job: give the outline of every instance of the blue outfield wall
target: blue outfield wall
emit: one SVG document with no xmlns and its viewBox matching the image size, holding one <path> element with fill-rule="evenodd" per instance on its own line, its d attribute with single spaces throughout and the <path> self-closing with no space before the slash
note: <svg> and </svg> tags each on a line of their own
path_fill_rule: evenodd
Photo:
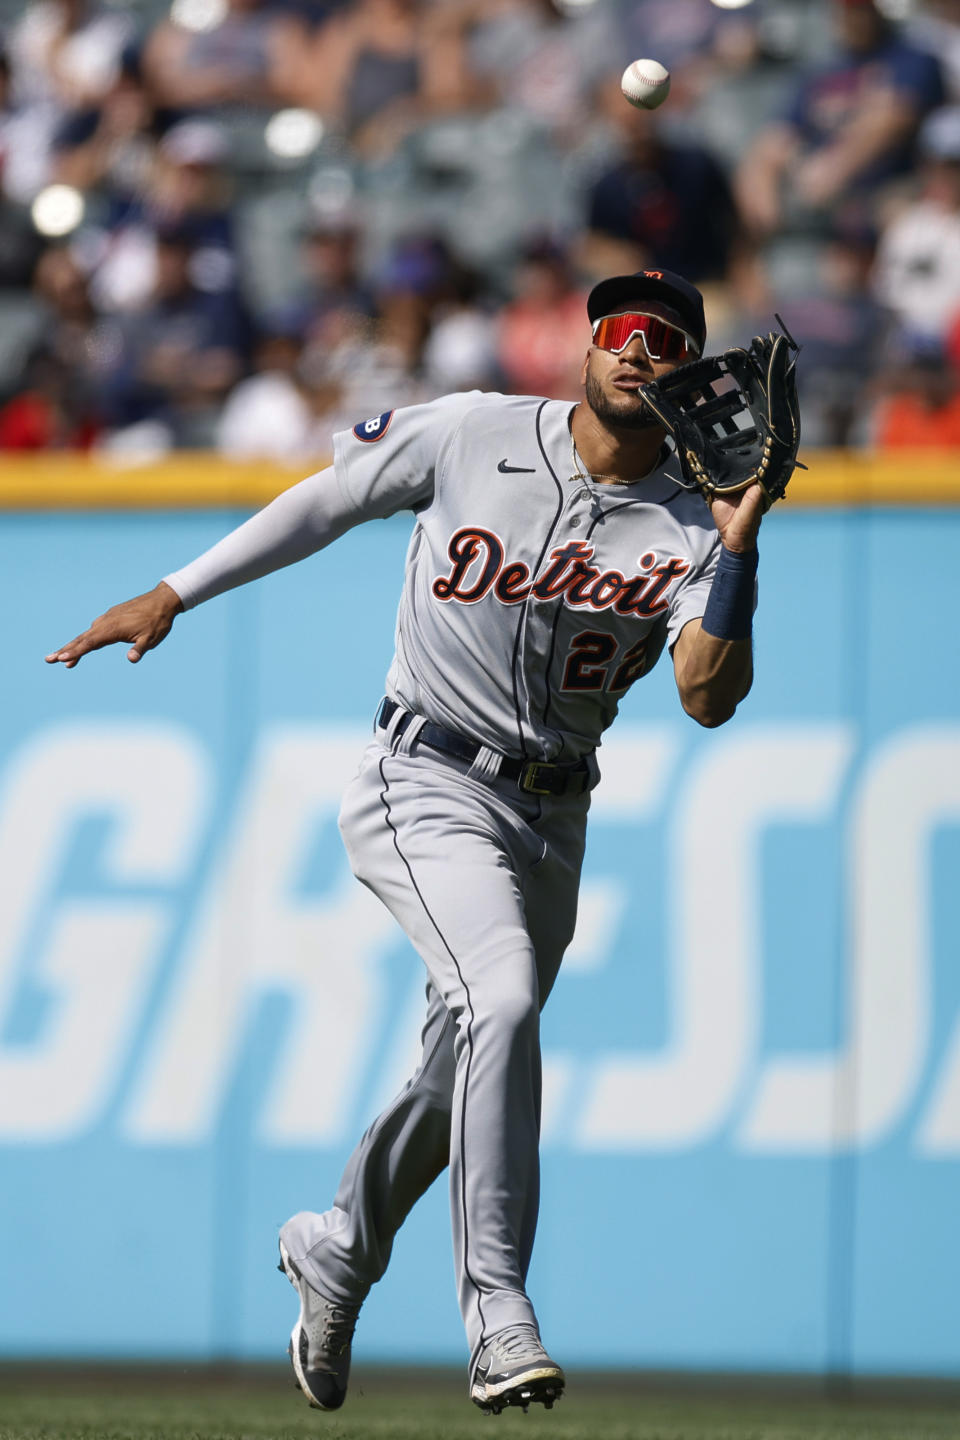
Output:
<svg viewBox="0 0 960 1440">
<path fill-rule="evenodd" d="M 953 628 L 960 605 L 960 510 L 782 510 L 764 523 L 755 689 L 732 724 L 704 733 L 681 713 L 667 662 L 631 693 L 602 753 L 604 780 L 595 795 L 578 933 L 545 1016 L 544 1202 L 531 1285 L 550 1346 L 567 1364 L 960 1376 L 960 682 Z M 89 657 L 72 673 L 42 664 L 43 653 L 218 538 L 239 516 L 213 512 L 1 517 L 0 578 L 5 626 L 0 778 L 0 1355 L 282 1358 L 295 1302 L 274 1267 L 276 1227 L 294 1210 L 327 1206 L 354 1138 L 404 1079 L 415 1053 L 424 984 L 420 964 L 385 912 L 350 876 L 335 825 L 339 797 L 365 743 L 388 663 L 408 522 L 365 526 L 325 554 L 180 618 L 164 648 L 131 668 L 120 649 Z M 377 1360 L 466 1361 L 452 1277 L 444 1181 L 412 1214 L 358 1330 L 358 1355 Z"/>
</svg>

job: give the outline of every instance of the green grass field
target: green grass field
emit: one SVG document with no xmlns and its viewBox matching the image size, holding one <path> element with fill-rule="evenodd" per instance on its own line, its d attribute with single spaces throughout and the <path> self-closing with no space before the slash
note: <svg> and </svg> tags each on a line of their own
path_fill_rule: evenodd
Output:
<svg viewBox="0 0 960 1440">
<path fill-rule="evenodd" d="M 565 1399 L 552 1411 L 509 1412 L 499 1417 L 484 1417 L 469 1403 L 459 1374 L 357 1370 L 346 1408 L 334 1415 L 311 1411 L 283 1371 L 203 1371 L 167 1368 L 162 1371 L 43 1370 L 32 1368 L 0 1370 L 0 1440 L 544 1440 L 960 1440 L 960 1398 L 911 1398 L 898 1391 L 893 1398 L 834 1401 L 773 1387 L 739 1392 L 692 1381 L 686 1393 L 680 1380 L 666 1386 L 627 1377 L 573 1376 Z"/>
</svg>

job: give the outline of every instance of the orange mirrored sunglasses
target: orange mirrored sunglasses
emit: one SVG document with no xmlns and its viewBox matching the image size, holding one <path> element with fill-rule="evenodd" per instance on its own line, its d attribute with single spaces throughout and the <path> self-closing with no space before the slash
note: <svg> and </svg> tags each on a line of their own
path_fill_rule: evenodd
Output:
<svg viewBox="0 0 960 1440">
<path fill-rule="evenodd" d="M 620 353 L 630 342 L 635 334 L 641 334 L 649 359 L 677 363 L 699 357 L 700 349 L 695 340 L 686 332 L 658 317 L 635 312 L 603 316 L 594 322 L 592 332 L 594 345 L 614 353 Z"/>
</svg>

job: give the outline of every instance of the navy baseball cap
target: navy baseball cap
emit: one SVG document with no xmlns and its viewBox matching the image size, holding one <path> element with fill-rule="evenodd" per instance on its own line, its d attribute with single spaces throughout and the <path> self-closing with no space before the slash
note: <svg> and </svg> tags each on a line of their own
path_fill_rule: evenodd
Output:
<svg viewBox="0 0 960 1440">
<path fill-rule="evenodd" d="M 706 327 L 702 294 L 695 286 L 678 274 L 663 269 L 647 269 L 630 275 L 611 277 L 598 283 L 588 295 L 587 310 L 591 323 L 604 316 L 624 311 L 647 300 L 655 300 L 670 306 L 678 314 L 691 337 L 696 341 L 702 354 L 706 338 Z"/>
</svg>

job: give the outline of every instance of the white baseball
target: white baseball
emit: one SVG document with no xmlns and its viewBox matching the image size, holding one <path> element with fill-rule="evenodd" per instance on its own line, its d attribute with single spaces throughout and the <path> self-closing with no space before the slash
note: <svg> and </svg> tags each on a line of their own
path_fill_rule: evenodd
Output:
<svg viewBox="0 0 960 1440">
<path fill-rule="evenodd" d="M 633 62 L 624 72 L 621 82 L 622 93 L 629 102 L 636 107 L 651 110 L 660 106 L 668 96 L 670 85 L 670 74 L 664 66 L 655 60 L 649 59 L 640 59 Z"/>
</svg>

